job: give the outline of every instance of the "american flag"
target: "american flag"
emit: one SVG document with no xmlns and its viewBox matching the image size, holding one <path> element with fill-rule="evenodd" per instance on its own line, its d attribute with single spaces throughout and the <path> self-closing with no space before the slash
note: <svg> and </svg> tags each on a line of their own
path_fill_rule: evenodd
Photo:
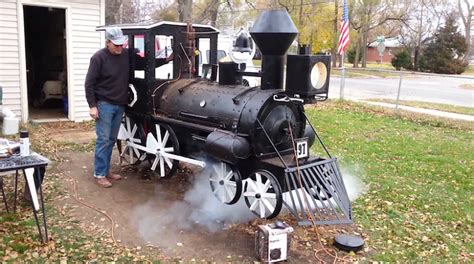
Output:
<svg viewBox="0 0 474 264">
<path fill-rule="evenodd" d="M 343 54 L 347 48 L 349 44 L 349 17 L 348 13 L 347 0 L 343 0 L 343 12 L 341 24 L 340 28 L 340 32 L 338 44 L 338 51 L 337 49 L 338 54 Z"/>
</svg>

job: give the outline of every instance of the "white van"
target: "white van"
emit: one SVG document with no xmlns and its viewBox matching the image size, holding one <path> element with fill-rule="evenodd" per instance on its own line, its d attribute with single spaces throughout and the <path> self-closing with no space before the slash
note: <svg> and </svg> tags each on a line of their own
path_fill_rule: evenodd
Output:
<svg viewBox="0 0 474 264">
<path fill-rule="evenodd" d="M 171 55 L 172 51 L 171 45 L 172 41 L 172 37 L 158 35 L 160 36 L 155 36 L 155 58 L 166 58 Z M 217 61 L 230 61 L 229 53 L 233 47 L 233 39 L 229 36 L 222 35 L 218 37 L 218 42 Z M 202 64 L 209 64 L 210 48 L 210 39 L 203 38 L 199 40 L 199 75 L 202 76 Z M 173 68 L 173 61 L 171 61 L 155 69 L 155 77 L 159 79 L 168 79 L 172 78 Z M 255 77 L 243 76 L 243 85 L 252 87 L 260 85 L 260 77 Z M 143 57 L 144 50 L 143 35 L 135 35 L 135 47 L 138 51 L 138 55 Z M 245 71 L 250 72 L 258 72 L 260 68 L 255 67 L 251 58 L 246 62 L 246 67 Z M 144 70 L 135 70 L 135 78 L 144 79 Z"/>
<path fill-rule="evenodd" d="M 217 60 L 218 62 L 223 61 L 231 61 L 229 53 L 233 47 L 233 42 L 232 37 L 223 35 L 218 35 Z M 200 39 L 199 44 L 200 56 L 199 60 L 200 68 L 199 66 L 200 71 L 199 75 L 202 75 L 202 64 L 208 64 L 209 62 L 210 51 L 209 44 L 210 43 L 209 39 Z M 253 87 L 260 85 L 260 78 L 256 77 L 244 76 L 243 79 L 243 85 Z M 250 72 L 258 72 L 260 69 L 254 66 L 252 59 L 253 58 L 249 58 L 246 62 L 246 67 L 245 71 Z"/>
</svg>

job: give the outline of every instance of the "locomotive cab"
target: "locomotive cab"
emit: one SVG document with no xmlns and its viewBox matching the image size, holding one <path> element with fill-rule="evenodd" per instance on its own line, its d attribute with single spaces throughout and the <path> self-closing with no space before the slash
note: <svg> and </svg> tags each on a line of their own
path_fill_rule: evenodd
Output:
<svg viewBox="0 0 474 264">
<path fill-rule="evenodd" d="M 163 21 L 155 23 L 123 24 L 110 25 L 98 27 L 97 31 L 102 31 L 111 26 L 119 27 L 128 38 L 127 43 L 130 59 L 130 82 L 131 86 L 129 112 L 147 114 L 153 114 L 157 105 L 155 101 L 157 88 L 179 79 L 198 78 L 199 71 L 204 73 L 208 79 L 215 79 L 217 67 L 217 39 L 219 31 L 212 26 Z M 209 44 L 209 64 L 200 65 L 199 54 L 199 39 L 206 39 Z"/>
</svg>

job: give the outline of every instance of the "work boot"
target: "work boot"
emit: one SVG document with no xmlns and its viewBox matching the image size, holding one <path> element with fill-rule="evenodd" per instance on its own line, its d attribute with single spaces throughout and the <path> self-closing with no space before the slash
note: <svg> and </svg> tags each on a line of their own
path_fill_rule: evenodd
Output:
<svg viewBox="0 0 474 264">
<path fill-rule="evenodd" d="M 98 185 L 104 188 L 107 188 L 112 187 L 112 184 L 108 179 L 104 178 L 96 178 L 95 180 Z"/>
<path fill-rule="evenodd" d="M 118 174 L 113 173 L 109 173 L 106 177 L 107 179 L 114 180 L 121 180 L 122 178 L 122 176 Z"/>
</svg>

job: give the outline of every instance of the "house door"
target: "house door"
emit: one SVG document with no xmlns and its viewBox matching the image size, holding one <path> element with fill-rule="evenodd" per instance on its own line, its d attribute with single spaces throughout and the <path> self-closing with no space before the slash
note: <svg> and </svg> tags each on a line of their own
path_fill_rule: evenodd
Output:
<svg viewBox="0 0 474 264">
<path fill-rule="evenodd" d="M 66 119 L 68 110 L 67 103 L 67 81 L 66 32 L 65 9 L 23 5 L 24 19 L 25 43 L 27 78 L 27 91 L 29 120 L 51 120 Z"/>
</svg>

